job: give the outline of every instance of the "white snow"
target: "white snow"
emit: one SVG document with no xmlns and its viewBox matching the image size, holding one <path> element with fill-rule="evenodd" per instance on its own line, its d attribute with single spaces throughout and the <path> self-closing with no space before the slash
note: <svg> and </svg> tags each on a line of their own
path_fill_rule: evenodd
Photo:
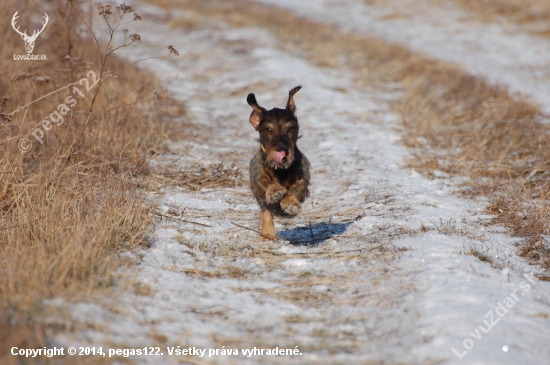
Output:
<svg viewBox="0 0 550 365">
<path fill-rule="evenodd" d="M 180 51 L 181 57 L 143 63 L 165 80 L 172 95 L 187 103 L 190 116 L 197 124 L 214 126 L 207 149 L 195 148 L 181 159 L 181 165 L 230 161 L 245 171 L 257 146 L 256 133 L 247 121 L 250 109 L 245 100 L 248 92 L 255 92 L 259 104 L 267 108 L 284 106 L 290 87 L 304 85 L 295 98 L 303 137 L 298 144 L 311 162 L 313 173 L 311 196 L 304 205 L 302 217 L 289 221 L 278 221 L 277 228 L 282 237 L 309 239 L 310 227 L 318 237 L 328 233 L 332 236 L 313 247 L 291 245 L 287 242 L 261 243 L 255 233 L 235 227 L 231 222 L 259 229 L 258 209 L 247 186 L 196 192 L 166 187 L 162 198 L 165 210 L 185 211 L 181 218 L 213 226 L 207 227 L 181 222 L 159 222 L 153 247 L 142 250 L 140 266 L 120 273 L 121 277 L 152 288 L 150 296 L 122 290 L 119 296 L 68 306 L 71 320 L 94 324 L 75 335 L 61 334 L 54 339 L 68 347 L 80 344 L 120 348 L 157 346 L 153 333 L 165 336 L 168 346 L 212 348 L 299 347 L 303 355 L 295 358 L 241 357 L 194 358 L 199 363 L 363 363 L 369 360 L 388 363 L 497 364 L 550 364 L 550 283 L 538 281 L 526 291 L 519 286 L 529 282 L 521 275 L 539 271 L 515 255 L 514 238 L 483 224 L 492 217 L 480 213 L 483 205 L 452 195 L 454 181 L 443 175 L 433 181 L 402 167 L 408 152 L 400 143 L 399 119 L 390 112 L 389 101 L 400 98 L 400 90 L 388 91 L 353 87 L 352 74 L 344 69 L 318 68 L 282 46 L 276 38 L 260 28 L 234 28 L 222 23 L 206 25 L 192 32 L 168 28 L 170 17 L 186 16 L 186 12 L 170 12 L 141 4 L 138 10 L 144 20 L 130 30 L 142 34 L 142 45 L 123 54 L 134 60 L 164 51 L 168 43 Z M 356 0 L 292 2 L 279 0 L 275 3 L 358 32 L 377 32 L 427 52 L 441 51 L 440 55 L 525 93 L 531 84 L 538 92 L 549 92 L 544 83 L 532 85 L 525 65 L 540 62 L 526 52 L 506 51 L 504 45 L 466 55 L 449 41 L 465 42 L 519 42 L 519 38 L 503 37 L 503 27 L 479 25 L 485 31 L 464 29 L 449 20 L 458 38 L 440 28 L 432 43 L 422 42 L 434 29 L 409 19 L 379 20 L 384 10 L 371 8 Z M 493 311 L 515 290 L 519 299 L 487 334 L 479 330 L 480 340 L 473 337 L 489 311 Z M 472 246 L 492 257 L 502 268 L 494 267 L 466 253 Z M 182 357 L 168 357 L 163 344 L 163 364 L 189 361 Z M 139 363 L 159 363 L 159 358 L 144 356 L 132 358 Z M 473 345 L 460 361 L 451 348 L 463 354 L 470 341 Z M 488 69 L 484 66 L 498 55 L 502 60 Z M 446 223 L 454 230 L 449 234 L 438 233 Z M 228 275 L 229 270 L 246 270 L 244 275 Z M 530 39 L 525 49 L 544 41 Z M 173 145 L 185 150 L 186 141 Z M 300 302 L 301 289 L 309 296 Z"/>
</svg>

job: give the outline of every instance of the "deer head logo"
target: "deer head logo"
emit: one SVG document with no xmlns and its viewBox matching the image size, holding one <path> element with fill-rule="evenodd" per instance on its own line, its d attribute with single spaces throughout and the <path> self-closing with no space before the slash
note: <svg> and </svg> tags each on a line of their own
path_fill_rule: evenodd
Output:
<svg viewBox="0 0 550 365">
<path fill-rule="evenodd" d="M 13 28 L 17 33 L 21 35 L 21 36 L 25 42 L 25 45 L 27 53 L 32 53 L 34 48 L 36 39 L 42 32 L 45 28 L 49 20 L 46 12 L 44 17 L 45 21 L 41 30 L 40 31 L 34 30 L 32 36 L 27 36 L 27 29 L 23 32 L 19 31 L 19 27 L 16 28 L 16 20 L 18 17 L 18 12 L 17 10 L 12 19 L 11 24 Z"/>
</svg>

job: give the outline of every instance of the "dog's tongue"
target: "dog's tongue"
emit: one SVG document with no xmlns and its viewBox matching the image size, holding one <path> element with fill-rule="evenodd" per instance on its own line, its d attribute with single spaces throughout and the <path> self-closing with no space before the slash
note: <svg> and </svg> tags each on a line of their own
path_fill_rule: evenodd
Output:
<svg viewBox="0 0 550 365">
<path fill-rule="evenodd" d="M 284 159 L 285 159 L 286 155 L 287 154 L 283 151 L 277 151 L 275 154 L 274 159 L 276 163 L 281 164 L 282 164 Z"/>
</svg>

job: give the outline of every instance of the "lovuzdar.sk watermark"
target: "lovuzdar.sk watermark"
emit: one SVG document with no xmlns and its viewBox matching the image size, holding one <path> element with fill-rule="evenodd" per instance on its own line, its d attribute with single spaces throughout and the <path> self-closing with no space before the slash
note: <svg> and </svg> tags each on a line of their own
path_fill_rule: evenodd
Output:
<svg viewBox="0 0 550 365">
<path fill-rule="evenodd" d="M 12 18 L 11 24 L 14 30 L 21 36 L 25 43 L 25 47 L 27 54 L 20 55 L 14 54 L 14 60 L 24 60 L 28 61 L 47 60 L 46 54 L 38 55 L 33 54 L 35 43 L 39 35 L 43 32 L 46 27 L 48 23 L 49 19 L 48 15 L 45 13 L 43 18 L 44 18 L 42 29 L 38 30 L 34 30 L 32 35 L 29 36 L 27 33 L 27 29 L 23 32 L 19 31 L 19 26 L 16 25 L 16 21 L 19 17 L 18 15 L 18 11 L 16 11 Z"/>
<path fill-rule="evenodd" d="M 485 320 L 476 327 L 470 334 L 471 337 L 479 341 L 482 341 L 482 333 L 486 334 L 492 330 L 496 325 L 509 311 L 514 305 L 521 301 L 519 296 L 516 295 L 517 289 L 515 289 L 501 301 L 497 302 L 495 310 L 489 310 L 484 316 Z M 453 347 L 451 350 L 460 360 L 474 347 L 475 343 L 471 338 L 465 338 L 462 344 L 465 350 L 463 350 L 459 347 L 458 351 Z M 536 283 L 533 278 L 532 272 L 530 276 L 526 273 L 522 276 L 528 280 L 520 282 L 519 286 L 523 291 L 519 295 L 524 296 Z M 505 353 L 509 349 L 508 345 L 504 345 L 502 349 Z M 498 314 L 495 317 L 494 313 Z"/>
</svg>

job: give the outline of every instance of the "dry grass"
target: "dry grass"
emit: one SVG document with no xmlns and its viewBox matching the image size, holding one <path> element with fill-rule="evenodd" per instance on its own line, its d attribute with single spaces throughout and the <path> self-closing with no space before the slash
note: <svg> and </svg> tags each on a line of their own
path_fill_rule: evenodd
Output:
<svg viewBox="0 0 550 365">
<path fill-rule="evenodd" d="M 233 164 L 227 165 L 223 163 L 205 164 L 201 164 L 198 166 L 188 166 L 185 172 L 175 168 L 166 168 L 159 177 L 171 185 L 183 187 L 193 191 L 205 189 L 213 189 L 222 187 L 227 188 L 234 188 L 246 185 L 247 181 L 244 177 L 242 171 Z"/>
<path fill-rule="evenodd" d="M 520 29 L 538 36 L 550 37 L 550 2 L 545 0 L 452 0 L 456 5 L 466 12 L 467 20 L 475 20 L 483 22 L 510 22 L 520 25 Z M 380 19 L 387 19 L 406 18 L 413 14 L 420 14 L 424 11 L 429 11 L 436 8 L 439 13 L 446 13 L 449 9 L 447 0 L 425 0 L 420 4 L 415 0 L 364 0 L 368 5 L 387 8 L 394 11 Z M 440 21 L 444 22 L 444 18 Z"/>
<path fill-rule="evenodd" d="M 496 20 L 495 18 L 503 17 L 519 24 L 532 23 L 539 23 L 544 24 L 545 28 L 538 34 L 546 36 L 550 36 L 550 27 L 548 26 L 550 19 L 550 2 L 546 0 L 455 0 L 453 1 L 466 10 L 475 13 L 479 19 L 486 21 Z"/>
<path fill-rule="evenodd" d="M 485 253 L 481 251 L 476 247 L 470 247 L 467 253 L 479 259 L 480 261 L 492 264 L 493 262 L 492 258 L 486 253 Z"/>
<path fill-rule="evenodd" d="M 98 46 L 82 22 L 104 22 L 90 3 L 28 1 L 23 4 L 14 0 L 2 3 L 0 27 L 6 36 L 0 47 L 2 55 L 25 54 L 23 41 L 11 28 L 12 9 L 19 9 L 21 27 L 33 29 L 30 19 L 38 18 L 46 11 L 51 19 L 45 31 L 37 40 L 34 54 L 47 54 L 47 61 L 3 61 L 0 82 L 1 113 L 12 115 L 2 121 L 0 143 L 0 309 L 2 313 L 0 336 L 19 333 L 37 347 L 44 346 L 44 338 L 34 321 L 41 311 L 43 300 L 54 297 L 68 297 L 77 298 L 114 285 L 112 271 L 124 263 L 114 254 L 146 243 L 155 218 L 150 213 L 153 203 L 135 189 L 149 173 L 147 150 L 157 148 L 170 138 L 178 137 L 174 121 L 165 110 L 174 110 L 173 102 L 167 99 L 160 101 L 154 93 L 158 80 L 150 73 L 136 68 L 116 57 L 109 57 L 102 72 L 105 82 L 99 90 L 99 83 L 87 93 L 84 83 L 77 85 L 85 97 L 80 96 L 70 88 L 59 91 L 14 113 L 18 108 L 87 76 L 91 70 L 100 75 L 103 58 L 98 54 L 98 47 L 105 56 L 106 45 L 102 43 Z M 69 95 L 78 101 L 65 116 L 62 124 L 43 127 L 43 144 L 38 143 L 30 134 L 42 121 L 62 104 Z M 27 154 L 20 151 L 17 142 L 26 137 L 35 143 Z"/>
<path fill-rule="evenodd" d="M 494 197 L 492 203 L 487 207 L 487 211 L 498 216 L 497 223 L 501 224 L 508 228 L 516 236 L 521 237 L 525 237 L 525 242 L 520 248 L 520 254 L 525 257 L 538 263 L 545 268 L 550 268 L 550 246 L 545 236 L 550 228 L 550 220 L 549 222 L 550 208 L 548 201 L 549 197 L 546 191 L 536 199 L 528 199 L 528 196 L 522 190 L 515 193 L 511 192 L 506 195 L 501 195 Z"/>
<path fill-rule="evenodd" d="M 539 107 L 518 95 L 510 95 L 506 88 L 490 84 L 481 78 L 472 76 L 451 64 L 440 62 L 412 52 L 403 46 L 392 44 L 380 39 L 341 32 L 334 27 L 298 16 L 289 11 L 244 0 L 203 2 L 196 0 L 177 1 L 162 0 L 162 6 L 183 8 L 219 21 L 225 21 L 234 26 L 254 26 L 266 28 L 321 67 L 344 67 L 355 71 L 358 85 L 376 85 L 388 81 L 401 83 L 404 90 L 404 98 L 394 105 L 394 111 L 401 115 L 405 131 L 404 144 L 412 149 L 413 156 L 408 162 L 409 166 L 430 176 L 435 169 L 451 174 L 469 177 L 463 191 L 469 196 L 502 196 L 524 202 L 536 199 L 532 213 L 540 222 L 529 229 L 511 228 L 511 233 L 526 238 L 526 242 L 540 241 L 541 234 L 547 233 L 549 220 L 547 202 L 543 199 L 549 186 L 546 176 L 550 170 L 550 158 L 548 124 L 542 124 Z M 522 246 L 520 252 L 526 257 L 530 257 L 530 243 Z M 547 267 L 545 262 L 538 261 Z"/>
</svg>

